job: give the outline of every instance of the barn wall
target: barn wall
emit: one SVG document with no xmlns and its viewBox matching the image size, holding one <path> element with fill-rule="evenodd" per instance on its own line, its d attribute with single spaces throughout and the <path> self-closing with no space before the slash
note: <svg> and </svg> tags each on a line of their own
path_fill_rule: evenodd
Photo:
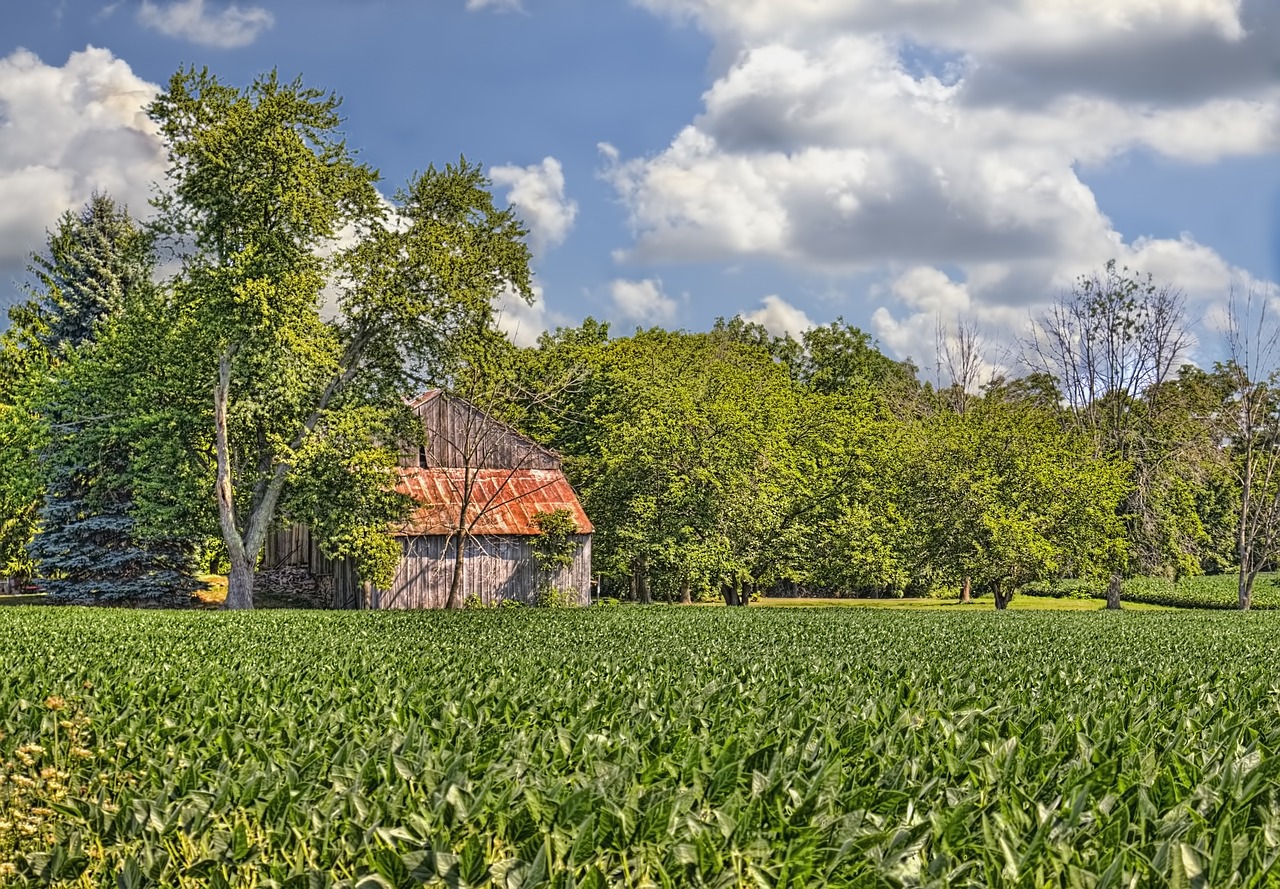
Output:
<svg viewBox="0 0 1280 889">
<path fill-rule="evenodd" d="M 468 403 L 441 394 L 416 407 L 415 412 L 422 420 L 427 432 L 426 447 L 420 451 L 417 446 L 406 446 L 401 449 L 400 466 L 459 467 L 501 469 L 560 469 L 560 460 L 555 454 L 522 436 L 513 428 L 491 417 Z"/>
<path fill-rule="evenodd" d="M 532 605 L 536 600 L 539 577 L 528 536 L 482 536 L 468 539 L 464 549 L 464 573 L 462 599 L 475 595 L 488 607 L 509 598 Z M 391 589 L 378 594 L 378 608 L 445 608 L 452 576 L 454 548 L 450 538 L 443 536 L 401 537 L 403 555 Z M 578 544 L 573 565 L 560 573 L 555 582 L 557 587 L 576 591 L 578 604 L 589 605 L 591 569 L 591 535 L 574 535 Z"/>
<path fill-rule="evenodd" d="M 353 559 L 333 560 L 324 555 L 312 537 L 308 526 L 297 524 L 269 533 L 265 543 L 262 564 L 263 569 L 287 567 L 304 567 L 319 580 L 332 579 L 332 594 L 331 607 L 345 609 L 361 608 L 363 599 Z"/>
</svg>

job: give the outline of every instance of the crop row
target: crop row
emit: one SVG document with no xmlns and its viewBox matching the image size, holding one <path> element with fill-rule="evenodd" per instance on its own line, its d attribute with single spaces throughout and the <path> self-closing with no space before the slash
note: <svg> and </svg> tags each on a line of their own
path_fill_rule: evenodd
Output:
<svg viewBox="0 0 1280 889">
<path fill-rule="evenodd" d="M 1280 849 L 1280 688 L 1271 665 L 1280 616 L 1220 614 L 907 614 L 849 610 L 676 609 L 434 613 L 155 613 L 16 608 L 0 610 L 0 861 L 9 860 L 11 885 L 324 887 L 329 886 L 976 886 L 1267 885 Z"/>
</svg>

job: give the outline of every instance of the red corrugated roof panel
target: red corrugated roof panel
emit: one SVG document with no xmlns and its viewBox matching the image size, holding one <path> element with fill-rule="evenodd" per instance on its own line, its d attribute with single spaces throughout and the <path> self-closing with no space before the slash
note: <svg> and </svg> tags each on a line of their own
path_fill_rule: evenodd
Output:
<svg viewBox="0 0 1280 889">
<path fill-rule="evenodd" d="M 403 536 L 452 534 L 458 527 L 464 499 L 468 501 L 466 523 L 470 533 L 480 535 L 534 535 L 539 533 L 533 519 L 537 513 L 568 509 L 573 515 L 581 534 L 592 533 L 593 528 L 569 482 L 561 471 L 540 469 L 482 469 L 401 467 L 395 490 L 408 495 L 418 504 L 406 523 L 397 533 Z"/>
</svg>

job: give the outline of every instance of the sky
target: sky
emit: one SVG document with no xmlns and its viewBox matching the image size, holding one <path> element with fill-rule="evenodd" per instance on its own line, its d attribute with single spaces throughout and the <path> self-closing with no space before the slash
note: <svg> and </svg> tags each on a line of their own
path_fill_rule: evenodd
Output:
<svg viewBox="0 0 1280 889">
<path fill-rule="evenodd" d="M 179 66 L 197 65 L 240 87 L 271 69 L 343 96 L 347 142 L 380 171 L 388 195 L 417 171 L 465 157 L 484 165 L 499 201 L 514 205 L 529 228 L 538 298 L 533 307 L 506 301 L 501 321 L 519 343 L 532 343 L 540 331 L 595 316 L 622 333 L 651 324 L 703 331 L 721 316 L 743 315 L 781 334 L 842 318 L 872 334 L 888 354 L 930 365 L 939 329 L 976 325 L 992 343 L 1013 343 L 1049 302 L 1110 259 L 1185 291 L 1206 360 L 1230 290 L 1266 289 L 1280 277 L 1280 4 L 1272 0 L 243 0 L 1 0 L 0 5 L 0 304 L 19 298 L 27 258 L 62 213 L 103 189 L 145 216 L 151 186 L 164 172 L 164 152 L 143 107 Z"/>
</svg>

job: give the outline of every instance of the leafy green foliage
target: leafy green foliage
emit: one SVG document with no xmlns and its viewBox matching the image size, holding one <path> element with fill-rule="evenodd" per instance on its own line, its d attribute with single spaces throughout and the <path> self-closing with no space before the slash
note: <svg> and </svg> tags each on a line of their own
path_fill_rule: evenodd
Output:
<svg viewBox="0 0 1280 889">
<path fill-rule="evenodd" d="M 35 820 L 35 835 L 4 834 L 0 847 L 19 871 L 11 885 L 315 886 L 820 885 L 1267 885 L 1278 856 L 1280 748 L 1270 663 L 1277 618 L 1210 614 L 900 614 L 861 610 L 613 609 L 412 614 L 196 614 L 0 609 L 1 808 Z"/>
<path fill-rule="evenodd" d="M 13 311 L 16 334 L 10 343 L 26 347 L 28 411 L 39 416 L 42 434 L 37 479 L 42 489 L 37 528 L 28 549 L 41 585 L 55 601 L 84 602 L 187 597 L 198 585 L 191 575 L 195 538 L 170 528 L 152 533 L 138 520 L 132 459 L 137 428 L 123 412 L 131 401 L 120 397 L 121 379 L 103 371 L 104 345 L 114 342 L 113 329 L 125 312 L 155 306 L 160 295 L 152 282 L 154 266 L 150 237 L 107 195 L 95 194 L 79 214 L 66 213 L 50 236 L 46 250 L 33 256 L 32 270 L 38 282 L 29 288 L 31 299 Z"/>
<path fill-rule="evenodd" d="M 398 430 L 406 418 L 393 416 L 391 423 L 384 412 L 366 406 L 354 405 L 328 412 L 325 423 L 294 452 L 294 479 L 282 508 L 288 518 L 309 527 L 327 556 L 334 559 L 353 557 L 363 577 L 381 588 L 389 587 L 402 554 L 401 546 L 388 530 L 406 517 L 412 505 L 410 499 L 394 490 L 397 454 L 376 442 L 397 440 Z"/>
<path fill-rule="evenodd" d="M 579 531 L 573 513 L 568 509 L 563 508 L 548 512 L 537 512 L 531 520 L 540 533 L 531 539 L 530 546 L 536 563 L 540 571 L 548 575 L 552 575 L 559 571 L 572 565 L 577 544 L 573 538 Z"/>
<path fill-rule="evenodd" d="M 599 421 L 599 461 L 584 486 L 590 514 L 602 518 L 597 533 L 599 559 L 615 573 L 651 573 L 659 590 L 671 596 L 683 581 L 714 590 L 723 582 L 766 574 L 772 548 L 783 543 L 788 502 L 797 491 L 793 417 L 799 406 L 784 370 L 759 351 L 713 335 L 692 335 L 653 330 L 611 344 L 604 360 L 604 387 L 615 394 Z"/>
<path fill-rule="evenodd" d="M 574 516 L 569 509 L 558 509 L 553 511 L 536 513 L 532 520 L 539 533 L 530 540 L 530 548 L 540 576 L 537 597 L 538 605 L 545 607 L 561 607 L 576 603 L 576 594 L 555 586 L 558 576 L 573 565 L 578 545 L 574 538 L 579 532 Z"/>
<path fill-rule="evenodd" d="M 47 353 L 20 347 L 12 327 L 0 340 L 0 575 L 27 575 L 35 568 L 26 549 L 34 534 L 43 487 L 38 458 L 47 441 L 48 429 L 39 414 L 37 404 L 39 382 L 47 367 Z"/>
<path fill-rule="evenodd" d="M 997 608 L 1023 583 L 1056 575 L 1097 576 L 1121 562 L 1125 546 L 1124 527 L 1118 508 L 1126 493 L 1125 467 L 1091 455 L 1080 439 L 1063 428 L 1053 412 L 993 389 L 963 414 L 941 412 L 922 423 L 909 464 L 908 502 L 921 532 L 922 560 L 953 585 L 970 576 L 978 587 L 995 591 Z"/>
</svg>

